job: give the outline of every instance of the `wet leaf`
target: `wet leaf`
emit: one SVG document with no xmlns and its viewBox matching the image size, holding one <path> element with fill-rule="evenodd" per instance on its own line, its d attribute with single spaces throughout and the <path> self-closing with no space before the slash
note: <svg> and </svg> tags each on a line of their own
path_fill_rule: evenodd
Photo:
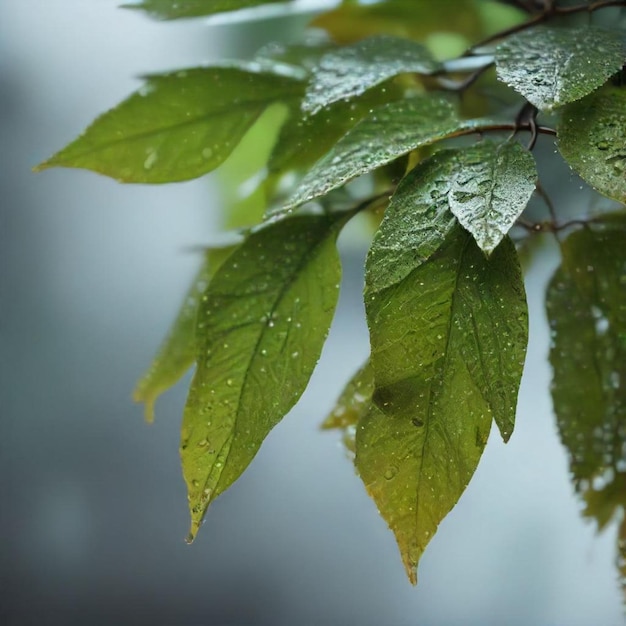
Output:
<svg viewBox="0 0 626 626">
<path fill-rule="evenodd" d="M 447 99 L 434 95 L 429 95 L 397 102 L 393 102 L 373 110 L 338 141 L 336 145 L 315 164 L 303 179 L 293 195 L 277 214 L 290 213 L 295 207 L 322 196 L 360 175 L 373 171 L 416 149 L 453 135 L 461 130 L 475 127 L 488 122 L 484 120 L 459 120 L 453 107 Z"/>
<path fill-rule="evenodd" d="M 440 69 L 441 65 L 435 61 L 424 46 L 406 39 L 384 36 L 377 36 L 328 52 L 321 58 L 318 66 L 314 68 L 302 105 L 304 111 L 314 113 L 334 102 L 355 97 L 397 75 L 405 73 L 431 74 Z"/>
<path fill-rule="evenodd" d="M 343 434 L 343 442 L 349 454 L 354 455 L 356 430 L 358 422 L 368 414 L 371 408 L 374 385 L 373 371 L 368 360 L 363 367 L 358 370 L 345 387 L 337 401 L 335 406 L 322 425 L 322 429 L 340 429 Z"/>
<path fill-rule="evenodd" d="M 626 347 L 626 215 L 596 230 L 586 229 L 575 232 L 562 245 L 563 261 L 550 283 L 547 296 L 547 310 L 553 337 L 550 358 L 553 369 L 552 395 L 560 436 L 569 454 L 572 477 L 577 490 L 588 500 L 592 512 L 603 526 L 606 522 L 601 504 L 611 492 L 609 483 L 626 479 Z M 626 504 L 626 491 L 620 491 L 617 503 Z"/>
<path fill-rule="evenodd" d="M 167 20 L 205 16 L 218 13 L 253 8 L 259 6 L 281 2 L 286 3 L 291 0 L 142 0 L 139 4 L 123 4 L 122 8 L 143 10 L 153 17 L 160 19 Z"/>
<path fill-rule="evenodd" d="M 506 440 L 511 435 L 527 340 L 527 311 L 520 269 L 513 244 L 507 237 L 488 260 L 467 232 L 457 225 L 450 228 L 444 242 L 425 261 L 419 254 L 398 282 L 380 290 L 373 288 L 369 279 L 375 272 L 376 255 L 368 256 L 365 299 L 376 388 L 373 399 L 376 405 L 356 430 L 356 467 L 367 488 L 396 537 L 408 577 L 415 584 L 418 561 L 442 519 L 458 501 L 474 473 L 488 437 L 492 419 L 496 419 Z M 451 217 L 442 211 L 434 215 L 422 214 L 420 208 L 414 218 L 431 224 L 436 233 L 444 232 Z M 407 215 L 392 203 L 378 232 L 399 228 L 393 221 L 407 222 Z M 381 235 L 377 235 L 371 247 L 375 253 Z"/>
<path fill-rule="evenodd" d="M 373 109 L 401 96 L 399 90 L 390 85 L 373 89 L 349 102 L 335 102 L 314 115 L 303 115 L 299 108 L 293 111 L 292 115 L 282 128 L 277 142 L 272 152 L 268 165 L 270 172 L 282 172 L 292 169 L 302 169 L 313 164 L 325 154 L 353 127 Z"/>
<path fill-rule="evenodd" d="M 623 33 L 589 25 L 584 27 L 566 28 L 555 28 L 539 26 L 525 30 L 507 39 L 497 47 L 495 58 L 498 78 L 515 89 L 539 109 L 551 109 L 582 98 L 604 84 L 610 76 L 619 71 L 626 60 L 626 41 Z"/>
<path fill-rule="evenodd" d="M 148 370 L 137 384 L 133 396 L 134 401 L 145 403 L 145 417 L 148 422 L 154 421 L 154 404 L 159 395 L 175 384 L 195 362 L 196 354 L 196 320 L 200 297 L 206 289 L 213 275 L 236 246 L 206 250 L 202 264 L 183 300 L 183 304 L 166 338 L 159 349 Z"/>
<path fill-rule="evenodd" d="M 347 213 L 322 216 L 301 216 L 273 224 L 251 235 L 222 265 L 211 282 L 200 307 L 197 326 L 198 340 L 197 368 L 184 412 L 181 442 L 183 470 L 188 489 L 192 523 L 189 540 L 193 540 L 210 503 L 239 477 L 251 461 L 269 432 L 293 406 L 304 390 L 319 356 L 331 322 L 336 302 L 340 277 L 340 267 L 335 241 Z"/>
<path fill-rule="evenodd" d="M 517 142 L 494 143 L 485 141 L 460 152 L 452 181 L 449 199 L 450 209 L 460 222 L 474 237 L 479 246 L 487 255 L 491 254 L 523 212 L 534 190 L 538 175 L 532 155 Z"/>
<path fill-rule="evenodd" d="M 558 146 L 563 156 L 571 167 L 587 182 L 601 193 L 626 204 L 626 88 L 607 87 L 577 102 L 570 104 L 563 109 L 558 127 Z"/>
<path fill-rule="evenodd" d="M 77 139 L 47 161 L 38 166 L 39 170 L 55 166 L 85 168 L 110 176 L 122 182 L 147 183 L 162 183 L 192 179 L 213 170 L 227 158 L 246 132 L 269 105 L 276 101 L 293 99 L 302 93 L 302 82 L 277 74 L 252 72 L 236 67 L 213 67 L 196 69 L 148 77 L 144 87 L 118 106 L 100 117 Z"/>
</svg>

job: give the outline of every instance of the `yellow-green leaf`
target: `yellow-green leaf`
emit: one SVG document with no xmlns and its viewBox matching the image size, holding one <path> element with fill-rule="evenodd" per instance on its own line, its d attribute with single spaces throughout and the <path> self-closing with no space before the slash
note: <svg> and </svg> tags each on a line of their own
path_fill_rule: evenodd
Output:
<svg viewBox="0 0 626 626">
<path fill-rule="evenodd" d="M 181 441 L 181 454 L 191 513 L 190 541 L 195 537 L 210 502 L 231 485 L 251 462 L 268 433 L 294 405 L 304 390 L 319 356 L 334 313 L 340 278 L 340 265 L 335 243 L 338 232 L 349 215 L 345 213 L 321 216 L 307 215 L 272 224 L 252 234 L 224 263 L 213 278 L 202 300 L 198 317 L 197 366 L 184 413 Z"/>
<path fill-rule="evenodd" d="M 230 253 L 234 250 L 235 246 L 207 250 L 200 268 L 193 280 L 190 288 L 184 298 L 182 306 L 166 338 L 159 349 L 148 370 L 138 382 L 133 395 L 134 401 L 145 403 L 145 417 L 148 422 L 154 421 L 154 404 L 159 395 L 174 385 L 195 362 L 196 352 L 196 319 L 200 297 L 206 289 L 212 276 Z"/>
<path fill-rule="evenodd" d="M 69 145 L 39 166 L 38 170 L 56 166 L 86 168 L 124 182 L 145 183 L 163 183 L 192 179 L 213 170 L 227 158 L 246 132 L 270 103 L 291 99 L 302 94 L 303 84 L 297 79 L 267 72 L 254 72 L 236 67 L 214 67 L 193 69 L 148 77 L 140 90 L 115 108 L 99 117 L 88 129 Z"/>
<path fill-rule="evenodd" d="M 397 189 L 368 255 L 365 298 L 375 382 L 374 407 L 356 430 L 356 466 L 366 486 L 396 536 L 407 574 L 414 583 L 418 561 L 440 522 L 461 496 L 476 468 L 494 418 L 505 440 L 510 436 L 514 423 L 517 395 L 527 344 L 527 310 L 519 263 L 512 243 L 507 237 L 487 260 L 469 234 L 455 223 L 445 204 L 448 168 L 454 164 L 454 150 L 417 167 L 423 171 Z M 406 231 L 396 250 L 392 245 L 393 234 Z M 392 280 L 383 281 L 381 275 L 393 266 Z M 396 257 L 390 265 L 383 264 L 384 256 Z M 431 196 L 435 203 L 424 202 L 425 196 Z"/>
</svg>

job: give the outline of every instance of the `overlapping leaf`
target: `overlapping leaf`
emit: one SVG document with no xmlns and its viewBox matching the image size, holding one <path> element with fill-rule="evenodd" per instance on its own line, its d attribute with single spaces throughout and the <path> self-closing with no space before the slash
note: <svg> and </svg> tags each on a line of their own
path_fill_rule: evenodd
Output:
<svg viewBox="0 0 626 626">
<path fill-rule="evenodd" d="M 294 110 L 292 115 L 282 128 L 277 142 L 272 152 L 268 165 L 269 172 L 278 172 L 309 167 L 325 154 L 353 127 L 373 109 L 400 97 L 400 92 L 392 85 L 373 89 L 349 102 L 335 102 L 314 115 L 306 116 L 299 111 Z"/>
<path fill-rule="evenodd" d="M 86 168 L 112 177 L 123 182 L 158 183 L 186 180 L 200 176 L 214 169 L 226 159 L 243 136 L 270 103 L 300 96 L 303 88 L 301 81 L 283 75 L 248 71 L 235 67 L 200 68 L 147 78 L 144 87 L 118 106 L 100 117 L 78 138 L 38 168 L 42 169 L 55 166 Z"/>
<path fill-rule="evenodd" d="M 408 2 L 404 0 L 386 0 L 382 2 L 371 2 L 365 3 L 345 2 L 335 9 L 321 15 L 313 20 L 312 26 L 326 30 L 336 42 L 345 44 L 369 37 L 383 34 L 414 39 L 423 39 L 435 32 L 449 32 L 460 33 L 470 38 L 478 38 L 483 30 L 476 3 L 471 0 L 455 0 L 453 11 L 442 11 L 442 6 L 432 2 Z"/>
<path fill-rule="evenodd" d="M 626 204 L 626 88 L 607 87 L 577 102 L 570 104 L 563 109 L 558 127 L 558 145 L 562 154 L 572 168 L 587 182 L 601 193 Z"/>
<path fill-rule="evenodd" d="M 230 253 L 234 250 L 235 246 L 207 250 L 201 266 L 192 282 L 191 286 L 184 299 L 183 304 L 167 336 L 157 353 L 149 369 L 137 384 L 133 397 L 135 401 L 145 403 L 145 416 L 148 423 L 154 420 L 154 404 L 159 395 L 177 382 L 196 360 L 196 320 L 200 297 L 206 289 L 212 276 Z"/>
<path fill-rule="evenodd" d="M 123 8 L 143 10 L 155 18 L 167 20 L 205 16 L 219 13 L 253 8 L 263 5 L 288 2 L 291 0 L 142 0 L 137 4 L 124 4 Z"/>
<path fill-rule="evenodd" d="M 585 229 L 572 234 L 562 245 L 563 259 L 548 288 L 547 308 L 553 339 L 550 355 L 553 372 L 552 396 L 560 437 L 568 452 L 570 469 L 575 488 L 585 503 L 584 515 L 595 520 L 600 531 L 626 509 L 626 368 L 626 216 L 622 214 L 597 230 Z M 626 525 L 622 522 L 618 543 L 621 583 L 626 583 L 626 561 L 624 557 L 624 541 Z"/>
<path fill-rule="evenodd" d="M 459 221 L 474 237 L 479 246 L 487 255 L 491 254 L 523 212 L 535 188 L 538 175 L 532 155 L 517 142 L 494 143 L 490 142 L 481 142 L 458 154 L 458 163 L 451 181 L 449 200 L 450 208 Z"/>
<path fill-rule="evenodd" d="M 527 312 L 520 268 L 512 242 L 506 238 L 487 260 L 468 233 L 456 224 L 447 207 L 451 174 L 457 163 L 457 151 L 444 151 L 423 163 L 410 173 L 397 189 L 368 255 L 365 296 L 376 388 L 373 398 L 376 405 L 356 432 L 356 466 L 376 504 L 396 535 L 407 573 L 414 583 L 418 560 L 441 520 L 460 497 L 475 470 L 494 418 L 506 440 L 511 435 L 527 340 Z"/>
<path fill-rule="evenodd" d="M 592 480 L 602 478 L 607 471 L 626 474 L 626 332 L 626 216 L 622 216 L 596 230 L 584 229 L 573 234 L 562 244 L 563 262 L 550 283 L 547 298 L 547 309 L 553 336 L 550 358 L 553 369 L 552 396 L 560 434 L 569 453 L 572 476 L 579 491 L 592 491 Z"/>
<path fill-rule="evenodd" d="M 527 29 L 507 39 L 498 46 L 495 57 L 498 78 L 515 89 L 539 109 L 551 109 L 582 98 L 604 84 L 610 76 L 619 71 L 626 60 L 626 39 L 623 33 L 589 25 L 575 28 L 557 28 L 542 26 Z"/>
<path fill-rule="evenodd" d="M 424 46 L 407 39 L 384 36 L 377 36 L 330 51 L 321 58 L 318 66 L 314 68 L 302 106 L 304 111 L 314 113 L 334 102 L 350 99 L 387 80 L 402 73 L 432 74 L 441 68 Z"/>
<path fill-rule="evenodd" d="M 368 360 L 364 366 L 357 371 L 345 387 L 337 401 L 335 406 L 322 425 L 322 429 L 338 429 L 342 431 L 344 445 L 349 454 L 353 455 L 355 451 L 356 426 L 370 411 L 374 389 L 374 377 L 371 365 Z"/>
<path fill-rule="evenodd" d="M 251 235 L 222 265 L 211 282 L 202 300 L 197 325 L 198 341 L 197 366 L 184 413 L 181 448 L 183 470 L 188 489 L 192 522 L 189 540 L 193 539 L 211 501 L 232 484 L 249 464 L 266 436 L 295 403 L 303 391 L 319 357 L 335 309 L 341 269 L 334 241 L 347 215 L 335 214 L 327 216 L 303 216 L 273 224 Z"/>
<path fill-rule="evenodd" d="M 439 96 L 430 95 L 397 102 L 393 102 L 373 110 L 355 126 L 323 157 L 311 168 L 287 203 L 276 213 L 283 214 L 291 212 L 295 207 L 322 196 L 360 175 L 373 171 L 416 149 L 453 135 L 463 130 L 478 127 L 489 120 L 459 120 L 450 101 Z"/>
</svg>

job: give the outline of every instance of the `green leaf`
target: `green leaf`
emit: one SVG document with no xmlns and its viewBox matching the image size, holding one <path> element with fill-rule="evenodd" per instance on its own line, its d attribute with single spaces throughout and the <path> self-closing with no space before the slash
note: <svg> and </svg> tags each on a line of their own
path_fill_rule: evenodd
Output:
<svg viewBox="0 0 626 626">
<path fill-rule="evenodd" d="M 272 152 L 268 165 L 269 172 L 281 172 L 309 167 L 330 150 L 349 130 L 372 110 L 400 96 L 399 90 L 391 85 L 373 89 L 349 102 L 335 102 L 314 115 L 304 117 L 298 108 L 284 125 L 281 130 L 279 138 Z"/>
<path fill-rule="evenodd" d="M 558 146 L 563 156 L 571 167 L 587 182 L 600 193 L 626 204 L 626 89 L 620 88 L 608 87 L 564 108 L 558 128 Z"/>
<path fill-rule="evenodd" d="M 169 20 L 205 16 L 218 13 L 253 8 L 259 6 L 281 2 L 285 3 L 291 0 L 143 0 L 138 4 L 124 4 L 122 8 L 143 10 L 157 19 Z"/>
<path fill-rule="evenodd" d="M 366 305 L 376 389 L 374 396 L 376 406 L 356 430 L 356 465 L 367 489 L 396 536 L 407 574 L 415 584 L 418 561 L 444 516 L 453 508 L 472 477 L 487 441 L 492 418 L 496 419 L 506 441 L 511 433 L 527 340 L 527 312 L 521 272 L 513 244 L 507 237 L 488 260 L 467 232 L 455 225 L 439 248 L 425 261 L 418 257 L 407 269 L 404 279 L 382 290 L 373 289 L 368 278 L 376 272 L 378 234 L 367 262 Z M 419 213 L 411 217 L 431 224 L 435 232 L 444 232 L 451 217 L 442 212 L 432 215 Z M 404 211 L 388 211 L 380 230 L 402 228 L 391 221 L 410 221 Z"/>
<path fill-rule="evenodd" d="M 484 141 L 458 153 L 458 161 L 451 184 L 449 199 L 450 209 L 460 222 L 474 237 L 479 246 L 487 255 L 491 254 L 523 212 L 534 190 L 538 175 L 532 155 L 517 142 L 495 143 Z"/>
<path fill-rule="evenodd" d="M 595 511 L 602 511 L 601 504 L 611 492 L 608 488 L 602 498 L 599 492 L 605 490 L 607 472 L 616 480 L 624 481 L 626 477 L 626 250 L 626 215 L 622 214 L 599 230 L 585 229 L 575 232 L 562 245 L 563 261 L 550 282 L 547 295 L 547 310 L 553 337 L 550 358 L 553 369 L 552 395 L 560 436 L 569 454 L 572 477 L 577 490 L 589 501 L 595 501 Z M 626 504 L 626 492 L 622 491 L 617 503 Z M 601 526 L 607 522 L 606 516 L 597 514 Z"/>
<path fill-rule="evenodd" d="M 350 99 L 387 80 L 402 73 L 432 74 L 441 68 L 441 64 L 435 61 L 424 46 L 406 39 L 384 36 L 379 36 L 363 40 L 327 53 L 322 57 L 318 66 L 314 68 L 311 80 L 307 88 L 302 107 L 304 111 L 314 113 L 334 102 Z"/>
<path fill-rule="evenodd" d="M 349 454 L 354 455 L 356 430 L 357 425 L 370 411 L 374 389 L 374 379 L 373 370 L 368 360 L 363 367 L 358 370 L 345 387 L 337 401 L 335 406 L 322 425 L 322 429 L 338 429 L 342 431 L 344 445 Z"/>
<path fill-rule="evenodd" d="M 112 177 L 122 182 L 147 183 L 163 183 L 192 179 L 213 170 L 226 159 L 246 132 L 269 105 L 276 101 L 298 97 L 302 92 L 302 82 L 283 75 L 251 72 L 237 67 L 200 68 L 162 75 L 148 77 L 143 88 L 115 108 L 101 116 L 77 139 L 36 169 L 40 170 L 55 166 L 86 168 Z"/>
<path fill-rule="evenodd" d="M 307 215 L 275 223 L 251 235 L 222 265 L 211 282 L 203 298 L 198 318 L 198 364 L 184 412 L 181 443 L 183 470 L 188 489 L 191 517 L 190 542 L 195 537 L 209 504 L 238 478 L 252 460 L 268 433 L 294 405 L 304 390 L 319 356 L 331 322 L 337 298 L 340 276 L 340 266 L 335 241 L 340 228 L 351 214 Z"/>
<path fill-rule="evenodd" d="M 610 76 L 619 71 L 626 60 L 626 39 L 623 32 L 612 31 L 589 25 L 575 28 L 555 28 L 539 26 L 525 30 L 507 39 L 497 47 L 495 56 L 497 75 L 499 79 L 515 89 L 539 109 L 551 109 L 582 98 L 604 84 Z"/>
<path fill-rule="evenodd" d="M 134 401 L 145 403 L 145 417 L 148 422 L 154 421 L 154 404 L 159 395 L 176 383 L 195 362 L 196 354 L 196 319 L 200 298 L 215 272 L 236 246 L 206 250 L 203 262 L 183 300 L 183 304 L 166 338 L 159 349 L 148 370 L 137 384 L 133 396 Z"/>
<path fill-rule="evenodd" d="M 397 102 L 393 102 L 373 110 L 341 138 L 335 146 L 317 162 L 302 180 L 293 195 L 277 214 L 287 214 L 300 205 L 322 196 L 360 175 L 373 171 L 418 148 L 438 141 L 466 129 L 480 126 L 486 120 L 459 120 L 453 107 L 447 99 L 433 94 Z"/>
</svg>

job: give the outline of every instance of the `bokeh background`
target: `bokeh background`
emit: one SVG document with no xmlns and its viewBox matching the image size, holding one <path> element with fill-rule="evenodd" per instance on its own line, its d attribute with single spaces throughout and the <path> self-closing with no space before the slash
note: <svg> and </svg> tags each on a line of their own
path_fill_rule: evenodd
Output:
<svg viewBox="0 0 626 626">
<path fill-rule="evenodd" d="M 393 538 L 345 457 L 337 433 L 319 432 L 319 425 L 345 382 L 368 353 L 360 295 L 365 244 L 348 238 L 342 242 L 346 276 L 338 314 L 325 352 L 308 391 L 290 415 L 271 434 L 247 473 L 213 505 L 198 540 L 191 548 L 183 542 L 188 526 L 185 490 L 178 459 L 178 435 L 187 379 L 157 403 L 157 423 L 148 427 L 130 393 L 170 324 L 199 260 L 193 247 L 215 241 L 220 223 L 215 176 L 167 186 L 124 186 L 85 171 L 55 170 L 35 175 L 29 169 L 65 144 L 98 115 L 137 88 L 139 74 L 202 64 L 224 55 L 243 54 L 272 39 L 290 38 L 289 22 L 261 21 L 253 29 L 194 21 L 164 24 L 116 7 L 112 0 L 0 0 L 0 385 L 0 623 L 10 625 L 286 626 L 291 625 L 425 626 L 430 625 L 615 625 L 623 623 L 623 607 L 615 567 L 615 526 L 599 537 L 583 519 L 569 479 L 566 455 L 559 442 L 549 394 L 548 334 L 542 291 L 558 261 L 554 245 L 547 243 L 528 266 L 531 338 L 514 437 L 505 447 L 494 430 L 473 482 L 453 512 L 445 519 L 421 562 L 417 589 L 407 583 Z M 585 203 L 576 180 L 561 201 Z"/>
</svg>

